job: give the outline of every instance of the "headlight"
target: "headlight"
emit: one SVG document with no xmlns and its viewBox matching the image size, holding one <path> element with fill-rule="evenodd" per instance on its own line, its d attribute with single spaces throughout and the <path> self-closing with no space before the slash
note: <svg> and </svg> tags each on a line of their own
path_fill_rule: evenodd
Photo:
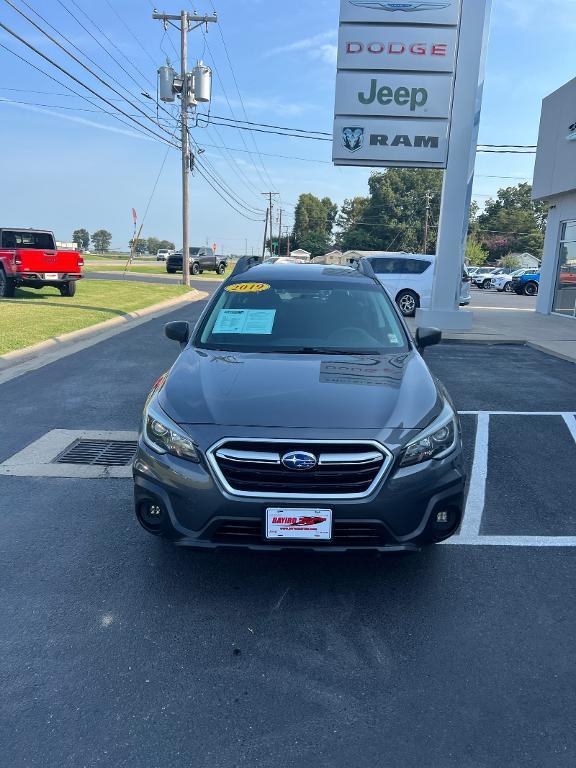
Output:
<svg viewBox="0 0 576 768">
<path fill-rule="evenodd" d="M 450 405 L 446 403 L 439 417 L 414 440 L 409 443 L 404 450 L 400 466 L 411 466 L 434 458 L 439 459 L 449 454 L 456 446 L 458 430 L 454 412 Z"/>
<path fill-rule="evenodd" d="M 199 463 L 200 459 L 196 448 L 192 440 L 163 412 L 152 397 L 144 412 L 143 435 L 144 440 L 149 447 L 161 454 L 167 453 L 192 462 Z"/>
</svg>

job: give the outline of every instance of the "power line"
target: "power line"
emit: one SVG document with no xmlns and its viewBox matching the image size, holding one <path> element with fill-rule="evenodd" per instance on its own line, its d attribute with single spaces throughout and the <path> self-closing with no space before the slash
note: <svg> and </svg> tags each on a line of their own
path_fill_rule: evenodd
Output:
<svg viewBox="0 0 576 768">
<path fill-rule="evenodd" d="M 124 85 L 81 49 L 68 37 L 61 32 L 25 0 L 20 0 L 20 3 L 25 6 L 31 11 L 68 44 L 77 51 L 109 78 L 139 103 L 147 108 L 149 107 L 140 98 L 133 95 Z M 9 0 L 5 0 L 16 12 L 28 19 L 30 23 L 35 24 L 24 13 L 13 5 Z"/>
<path fill-rule="evenodd" d="M 6 3 L 22 16 L 34 27 L 90 74 L 103 85 L 121 97 L 145 118 L 161 129 L 165 131 L 153 118 L 124 96 L 115 88 L 103 79 L 92 69 L 85 64 L 76 56 L 68 50 L 25 13 L 19 9 L 9 0 L 4 0 Z M 2 24 L 3 28 L 8 31 L 33 50 L 77 82 L 89 90 L 91 89 L 57 64 L 25 41 Z M 121 110 L 110 102 L 108 104 L 119 111 Z M 95 91 L 91 91 L 96 95 L 103 99 Z M 132 119 L 127 113 L 123 113 Z"/>
<path fill-rule="evenodd" d="M 157 133 L 147 126 L 141 123 L 100 94 L 77 78 L 71 73 L 64 68 L 8 27 L 4 23 L 0 22 L 0 28 L 1 28 L 39 56 L 82 87 L 91 93 L 110 107 L 129 119 L 133 123 L 145 130 L 157 139 L 166 141 L 165 137 Z M 5 45 L 1 46 L 12 53 Z M 59 84 L 64 85 L 60 82 Z"/>
</svg>

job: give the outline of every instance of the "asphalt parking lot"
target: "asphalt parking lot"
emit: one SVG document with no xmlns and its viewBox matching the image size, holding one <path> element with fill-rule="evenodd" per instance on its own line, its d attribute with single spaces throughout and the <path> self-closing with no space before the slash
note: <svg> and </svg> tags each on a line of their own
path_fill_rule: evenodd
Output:
<svg viewBox="0 0 576 768">
<path fill-rule="evenodd" d="M 448 387 L 462 415 L 471 480 L 466 518 L 459 539 L 410 557 L 316 557 L 299 555 L 195 554 L 150 538 L 134 521 L 129 480 L 0 477 L 1 540 L 0 621 L 0 762 L 8 768 L 103 766 L 146 768 L 190 768 L 382 766 L 417 768 L 567 767 L 576 764 L 575 584 L 576 574 L 576 366 L 523 347 L 449 344 L 427 351 L 429 365 Z M 173 360 L 178 348 L 162 337 L 161 328 L 168 319 L 194 319 L 202 305 L 192 305 L 0 386 L 3 408 L 0 463 L 53 429 L 136 430 L 147 390 Z"/>
</svg>

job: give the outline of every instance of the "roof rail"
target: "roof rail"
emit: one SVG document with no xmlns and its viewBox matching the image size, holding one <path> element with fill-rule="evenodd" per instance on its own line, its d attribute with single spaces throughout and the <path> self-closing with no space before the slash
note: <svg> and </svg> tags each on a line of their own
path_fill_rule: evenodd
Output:
<svg viewBox="0 0 576 768">
<path fill-rule="evenodd" d="M 263 260 L 261 256 L 242 256 L 237 262 L 231 274 L 228 279 L 229 280 L 238 275 L 243 273 L 247 271 L 252 267 L 262 263 Z"/>
</svg>

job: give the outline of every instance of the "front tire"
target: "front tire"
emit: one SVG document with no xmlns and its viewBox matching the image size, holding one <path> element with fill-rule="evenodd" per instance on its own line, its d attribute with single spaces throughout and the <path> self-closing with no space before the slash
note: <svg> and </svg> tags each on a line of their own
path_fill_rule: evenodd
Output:
<svg viewBox="0 0 576 768">
<path fill-rule="evenodd" d="M 66 297 L 73 297 L 76 293 L 76 281 L 71 281 L 66 283 L 65 283 L 59 288 L 61 296 Z"/>
<path fill-rule="evenodd" d="M 400 292 L 396 298 L 396 303 L 404 317 L 413 317 L 420 305 L 419 297 L 414 292 L 407 290 Z"/>
<path fill-rule="evenodd" d="M 191 269 L 191 273 L 196 276 L 199 274 L 200 274 L 200 267 L 198 263 L 193 263 Z"/>
<path fill-rule="evenodd" d="M 506 283 L 503 290 L 507 293 L 511 293 L 512 291 L 512 287 L 510 282 Z"/>
<path fill-rule="evenodd" d="M 176 270 L 172 268 L 167 268 L 167 270 L 166 270 L 168 274 L 175 274 L 176 272 Z"/>
<path fill-rule="evenodd" d="M 524 288 L 524 292 L 526 296 L 532 297 L 537 295 L 539 290 L 539 285 L 535 282 L 528 282 Z"/>
<path fill-rule="evenodd" d="M 482 287 L 483 289 L 487 290 L 491 288 L 491 280 L 484 280 Z"/>
<path fill-rule="evenodd" d="M 223 263 L 222 263 L 218 265 L 217 270 L 216 270 L 218 275 L 222 275 L 225 273 L 226 269 L 226 265 Z"/>
<path fill-rule="evenodd" d="M 0 267 L 0 298 L 10 298 L 14 297 L 16 287 L 16 283 L 14 279 L 7 277 L 2 267 Z"/>
</svg>

